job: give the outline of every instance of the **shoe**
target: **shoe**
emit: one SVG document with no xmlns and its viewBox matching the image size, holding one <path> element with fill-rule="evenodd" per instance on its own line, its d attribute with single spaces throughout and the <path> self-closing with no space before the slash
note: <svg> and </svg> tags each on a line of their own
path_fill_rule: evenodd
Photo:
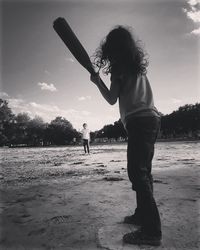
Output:
<svg viewBox="0 0 200 250">
<path fill-rule="evenodd" d="M 137 230 L 137 231 L 125 234 L 123 237 L 123 242 L 126 243 L 136 245 L 146 245 L 157 246 L 161 245 L 161 236 L 153 236 L 145 235 L 141 230 Z"/>
<path fill-rule="evenodd" d="M 124 219 L 124 223 L 129 224 L 131 224 L 137 226 L 141 226 L 141 220 L 139 216 L 135 214 L 134 214 L 130 216 L 126 216 Z"/>
</svg>

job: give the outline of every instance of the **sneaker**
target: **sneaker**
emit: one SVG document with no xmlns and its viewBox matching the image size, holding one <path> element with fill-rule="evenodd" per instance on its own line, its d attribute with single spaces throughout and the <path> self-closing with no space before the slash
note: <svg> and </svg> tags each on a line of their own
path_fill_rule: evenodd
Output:
<svg viewBox="0 0 200 250">
<path fill-rule="evenodd" d="M 157 246 L 161 245 L 161 236 L 153 236 L 145 235 L 141 230 L 137 230 L 137 231 L 125 234 L 123 237 L 123 242 L 126 243 L 136 245 L 146 245 Z"/>
<path fill-rule="evenodd" d="M 130 216 L 126 216 L 124 219 L 124 223 L 129 224 L 131 224 L 137 226 L 141 226 L 141 220 L 139 216 L 135 214 L 134 214 Z"/>
</svg>

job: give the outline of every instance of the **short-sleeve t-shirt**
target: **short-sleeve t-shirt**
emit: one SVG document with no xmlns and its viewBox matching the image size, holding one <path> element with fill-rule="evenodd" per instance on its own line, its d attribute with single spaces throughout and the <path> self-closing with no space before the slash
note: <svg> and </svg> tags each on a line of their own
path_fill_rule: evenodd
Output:
<svg viewBox="0 0 200 250">
<path fill-rule="evenodd" d="M 146 75 L 139 75 L 136 77 L 130 74 L 125 76 L 126 77 L 120 76 L 117 80 L 115 75 L 112 75 L 111 80 L 115 81 L 116 80 L 120 81 L 121 87 L 120 86 L 119 101 L 119 108 L 122 124 L 126 125 L 127 121 L 130 116 L 160 116 L 158 111 L 154 105 L 153 95 L 150 84 Z"/>
<path fill-rule="evenodd" d="M 87 129 L 82 129 L 81 134 L 82 132 L 82 139 L 89 140 L 90 138 L 90 130 L 86 128 Z"/>
</svg>

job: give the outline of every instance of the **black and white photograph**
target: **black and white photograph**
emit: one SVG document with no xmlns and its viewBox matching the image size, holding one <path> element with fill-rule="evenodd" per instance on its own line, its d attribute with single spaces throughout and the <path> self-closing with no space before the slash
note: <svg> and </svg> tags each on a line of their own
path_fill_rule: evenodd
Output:
<svg viewBox="0 0 200 250">
<path fill-rule="evenodd" d="M 198 250 L 200 246 L 200 0 L 0 0 L 0 246 L 1 250 L 102 250 Z"/>
</svg>

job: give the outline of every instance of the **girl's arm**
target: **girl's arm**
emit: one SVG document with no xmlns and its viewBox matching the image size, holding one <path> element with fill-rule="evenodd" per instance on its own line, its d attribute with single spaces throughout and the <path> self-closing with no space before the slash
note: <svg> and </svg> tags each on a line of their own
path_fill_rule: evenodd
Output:
<svg viewBox="0 0 200 250">
<path fill-rule="evenodd" d="M 117 99 L 119 95 L 119 82 L 117 81 L 113 81 L 112 79 L 110 89 L 110 91 L 101 79 L 98 74 L 94 75 L 91 75 L 91 81 L 96 84 L 100 91 L 102 95 L 109 104 L 114 105 L 117 101 Z"/>
</svg>

